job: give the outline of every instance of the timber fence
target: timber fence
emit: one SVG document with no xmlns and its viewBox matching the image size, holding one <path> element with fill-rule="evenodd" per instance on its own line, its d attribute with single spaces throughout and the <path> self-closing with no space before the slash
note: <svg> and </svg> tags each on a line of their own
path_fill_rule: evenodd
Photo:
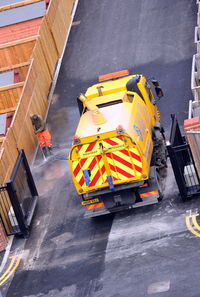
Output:
<svg viewBox="0 0 200 297">
<path fill-rule="evenodd" d="M 78 0 L 45 0 L 48 9 L 43 17 L 37 34 L 26 38 L 9 42 L 4 44 L 0 44 L 0 75 L 9 72 L 13 73 L 14 80 L 13 83 L 0 87 L 0 115 L 7 114 L 12 114 L 12 121 L 5 135 L 0 135 L 0 186 L 4 186 L 11 176 L 18 157 L 21 150 L 25 152 L 29 164 L 32 164 L 38 142 L 33 130 L 32 124 L 30 118 L 30 114 L 39 114 L 43 117 L 46 117 L 49 104 L 49 94 L 52 81 L 55 82 L 55 71 L 59 60 L 61 59 L 71 26 L 74 10 Z M 6 234 L 8 234 L 9 224 L 9 214 L 4 206 L 9 200 L 6 191 L 0 201 L 0 217 L 4 222 L 4 227 L 0 219 L 0 227 L 4 229 Z M 18 8 L 22 6 L 37 3 L 44 0 L 27 0 L 4 7 L 0 7 L 0 12 L 10 9 Z M 10 203 L 7 208 L 10 209 Z M 5 247 L 7 242 L 5 239 Z"/>
</svg>

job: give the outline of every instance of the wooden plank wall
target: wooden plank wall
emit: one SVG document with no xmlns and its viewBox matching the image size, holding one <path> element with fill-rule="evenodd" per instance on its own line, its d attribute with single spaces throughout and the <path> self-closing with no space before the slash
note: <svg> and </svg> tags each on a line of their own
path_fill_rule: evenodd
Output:
<svg viewBox="0 0 200 297">
<path fill-rule="evenodd" d="M 9 129 L 7 134 L 3 142 L 2 147 L 0 154 L 0 170 L 1 174 L 0 177 L 0 184 L 4 185 L 9 179 L 11 175 L 16 161 L 18 156 L 18 150 L 16 146 L 16 143 L 14 135 L 12 129 Z M 12 226 L 10 225 L 10 221 L 7 213 L 7 209 L 9 209 L 10 201 L 9 197 L 7 192 L 4 192 L 4 196 L 3 196 L 5 200 L 1 199 L 0 200 L 0 214 L 2 219 L 3 219 L 5 230 L 9 233 L 11 229 L 12 231 Z"/>
<path fill-rule="evenodd" d="M 53 35 L 59 55 L 60 56 L 61 56 L 64 46 L 67 34 L 68 34 L 70 24 L 71 20 L 71 15 L 73 7 L 75 0 L 55 0 L 50 2 L 46 16 L 49 27 Z"/>
<path fill-rule="evenodd" d="M 0 183 L 2 184 L 6 183 L 4 182 L 9 179 L 15 164 L 15 162 L 18 156 L 18 150 L 16 144 L 16 142 L 12 129 L 9 129 L 5 138 L 3 142 L 2 147 L 0 154 L 0 173 L 1 171 L 0 179 Z"/>
<path fill-rule="evenodd" d="M 25 62 L 27 62 L 30 58 L 37 39 L 37 35 L 33 37 L 24 39 L 19 41 L 11 42 L 6 44 L 0 45 L 0 68 L 7 67 Z"/>
<path fill-rule="evenodd" d="M 40 28 L 39 35 L 40 35 L 38 43 L 40 43 L 40 47 L 42 48 L 44 58 L 46 61 L 47 65 L 49 69 L 49 72 L 52 79 L 54 72 L 56 63 L 59 57 L 55 42 L 52 34 L 47 22 L 46 17 L 44 17 Z"/>
<path fill-rule="evenodd" d="M 48 105 L 47 94 L 48 96 L 49 87 L 51 82 L 51 78 L 48 72 L 48 68 L 44 59 L 43 60 L 42 51 L 40 47 L 40 43 L 38 43 L 36 49 L 37 52 L 34 53 L 35 59 L 33 59 L 31 64 L 23 92 L 14 117 L 11 127 L 13 131 L 18 149 L 24 149 L 27 157 L 30 162 L 33 158 L 34 153 L 37 145 L 37 139 L 34 133 L 32 125 L 30 118 L 30 115 L 35 113 L 39 114 L 44 117 L 46 113 Z"/>
<path fill-rule="evenodd" d="M 19 65 L 29 67 L 20 71 L 22 81 L 26 75 L 24 86 L 19 83 L 11 86 L 7 90 L 4 88 L 1 96 L 1 88 L 0 91 L 0 110 L 15 106 L 16 110 L 12 122 L 5 139 L 3 141 L 0 152 L 0 171 L 1 173 L 0 184 L 4 184 L 9 178 L 17 158 L 19 150 L 24 149 L 30 165 L 31 164 L 38 142 L 33 130 L 32 124 L 30 118 L 30 114 L 38 113 L 43 117 L 45 117 L 49 104 L 48 100 L 48 96 L 55 69 L 56 64 L 63 50 L 71 21 L 71 16 L 74 0 L 51 0 L 46 16 L 43 19 L 38 36 L 0 46 L 0 70 L 8 71 L 12 69 L 16 69 Z M 5 101 L 5 93 L 7 98 Z"/>
<path fill-rule="evenodd" d="M 19 77 L 19 81 L 21 82 L 26 80 L 27 75 L 29 68 L 29 66 L 24 66 L 17 69 L 17 70 Z"/>
<path fill-rule="evenodd" d="M 21 82 L 17 83 L 3 87 L 0 87 L 0 110 L 9 108 L 16 107 L 17 104 L 21 95 L 23 86 L 24 86 L 24 82 Z"/>
<path fill-rule="evenodd" d="M 21 71 L 22 68 L 24 73 L 25 70 L 27 72 L 23 74 L 26 76 L 24 77 L 26 77 L 30 63 L 31 62 L 26 62 L 18 64 L 17 64 L 1 68 L 0 69 L 0 73 L 2 73 L 16 70 L 16 69 L 20 71 Z"/>
</svg>

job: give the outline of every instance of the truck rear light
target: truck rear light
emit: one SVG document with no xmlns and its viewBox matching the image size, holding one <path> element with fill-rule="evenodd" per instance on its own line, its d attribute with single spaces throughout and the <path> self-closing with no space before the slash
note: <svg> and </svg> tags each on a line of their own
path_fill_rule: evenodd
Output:
<svg viewBox="0 0 200 297">
<path fill-rule="evenodd" d="M 148 186 L 148 183 L 146 183 L 142 185 L 141 184 L 140 188 L 143 188 Z"/>
<path fill-rule="evenodd" d="M 80 142 L 80 138 L 79 137 L 75 135 L 73 138 L 73 144 L 79 144 Z"/>
<path fill-rule="evenodd" d="M 118 135 L 119 134 L 125 133 L 125 130 L 122 125 L 119 125 L 116 130 Z"/>
</svg>

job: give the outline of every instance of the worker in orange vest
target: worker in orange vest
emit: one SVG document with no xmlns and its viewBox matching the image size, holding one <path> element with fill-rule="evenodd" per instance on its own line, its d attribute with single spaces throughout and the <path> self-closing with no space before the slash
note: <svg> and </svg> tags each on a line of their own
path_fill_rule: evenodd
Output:
<svg viewBox="0 0 200 297">
<path fill-rule="evenodd" d="M 40 146 L 45 157 L 51 154 L 52 145 L 51 140 L 51 135 L 49 131 L 46 127 L 46 125 L 44 121 L 40 115 L 34 114 L 32 115 L 30 115 L 33 127 L 34 127 L 34 131 L 37 136 Z"/>
</svg>

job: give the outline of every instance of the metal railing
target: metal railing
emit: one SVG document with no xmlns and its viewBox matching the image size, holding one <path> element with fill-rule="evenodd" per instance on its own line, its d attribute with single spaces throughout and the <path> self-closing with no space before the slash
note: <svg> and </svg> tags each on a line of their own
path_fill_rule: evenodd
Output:
<svg viewBox="0 0 200 297">
<path fill-rule="evenodd" d="M 7 235 L 19 234 L 20 235 L 26 236 L 29 234 L 29 230 L 31 222 L 34 212 L 38 198 L 38 194 L 30 169 L 23 149 L 19 154 L 19 155 L 10 179 L 4 187 L 0 187 L 0 213 L 3 226 Z"/>
<path fill-rule="evenodd" d="M 182 200 L 186 200 L 193 195 L 200 194 L 200 184 L 199 179 L 193 158 L 190 149 L 189 145 L 187 142 L 186 138 L 181 135 L 181 132 L 175 115 L 172 115 L 172 125 L 171 130 L 170 141 L 167 146 L 167 149 L 174 173 L 175 178 L 177 183 Z"/>
</svg>

